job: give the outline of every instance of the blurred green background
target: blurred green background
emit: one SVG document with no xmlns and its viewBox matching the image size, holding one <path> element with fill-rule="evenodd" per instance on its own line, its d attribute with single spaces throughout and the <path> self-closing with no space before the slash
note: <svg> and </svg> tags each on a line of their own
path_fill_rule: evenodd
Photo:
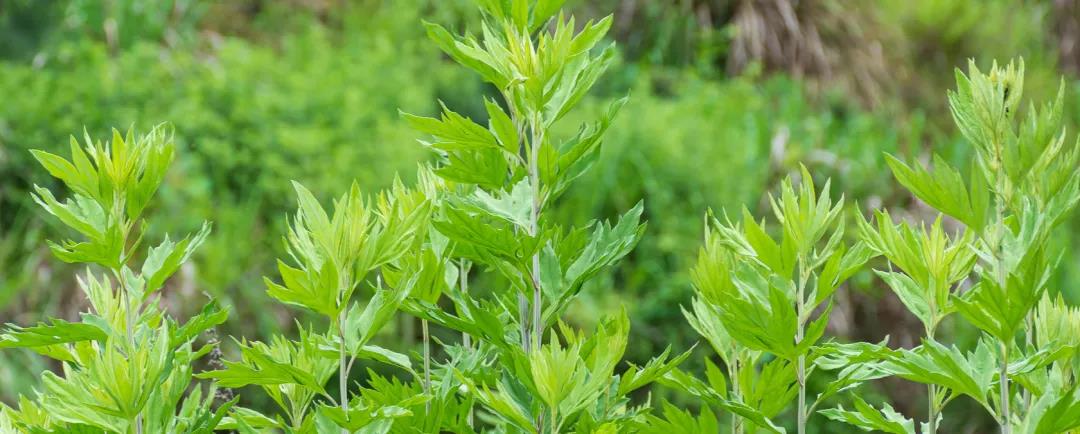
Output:
<svg viewBox="0 0 1080 434">
<path fill-rule="evenodd" d="M 234 312 L 220 334 L 258 339 L 291 329 L 295 312 L 276 305 L 265 295 L 261 275 L 273 275 L 286 217 L 294 200 L 288 180 L 299 180 L 325 199 L 341 193 L 356 178 L 370 193 L 388 185 L 396 174 L 411 179 L 418 163 L 431 159 L 397 112 L 434 113 L 439 101 L 480 121 L 486 116 L 477 94 L 494 92 L 436 50 L 424 37 L 421 18 L 458 29 L 475 28 L 479 18 L 468 0 L 72 0 L 68 1 L 0 0 L 0 322 L 33 323 L 48 314 L 73 319 L 86 303 L 74 289 L 74 269 L 51 258 L 42 240 L 56 237 L 60 227 L 32 204 L 28 191 L 33 184 L 60 188 L 32 159 L 28 149 L 40 148 L 66 155 L 69 134 L 103 137 L 111 127 L 145 129 L 164 120 L 175 124 L 180 152 L 151 214 L 152 233 L 192 231 L 204 219 L 215 222 L 212 236 L 165 293 L 170 310 L 185 316 L 206 293 L 222 299 Z M 929 219 L 929 210 L 898 188 L 883 162 L 883 152 L 925 160 L 935 151 L 964 167 L 970 148 L 958 138 L 945 105 L 945 91 L 954 85 L 953 69 L 974 58 L 980 65 L 1022 56 L 1027 66 L 1027 96 L 1042 100 L 1054 95 L 1063 76 L 1071 132 L 1080 126 L 1080 0 L 961 0 L 569 0 L 567 8 L 581 19 L 616 14 L 611 37 L 622 55 L 576 115 L 582 118 L 629 91 L 631 99 L 607 134 L 602 160 L 557 203 L 557 218 L 572 224 L 615 215 L 644 198 L 649 232 L 618 270 L 594 283 L 571 312 L 571 322 L 587 327 L 601 314 L 625 304 L 634 320 L 629 360 L 640 363 L 669 344 L 683 350 L 697 341 L 679 311 L 691 294 L 686 271 L 698 252 L 705 209 L 734 212 L 744 206 L 764 216 L 764 195 L 801 162 L 863 212 L 884 205 L 903 217 Z M 921 328 L 870 273 L 862 273 L 840 297 L 829 331 L 838 339 L 879 341 L 888 334 L 894 346 L 913 346 Z M 9 403 L 35 386 L 36 372 L 50 367 L 26 352 L 0 352 L 0 399 Z M 1073 301 L 1080 301 L 1080 259 L 1069 227 L 1057 238 L 1065 254 L 1055 287 Z M 874 399 L 891 399 L 900 411 L 916 417 L 923 410 L 922 388 L 896 380 L 868 390 Z M 975 404 L 964 402 L 949 407 L 950 432 L 985 432 L 987 421 Z M 383 338 L 392 342 L 415 342 L 417 330 L 406 317 Z M 961 344 L 974 334 L 964 325 L 946 325 Z M 816 417 L 813 432 L 847 432 Z M 691 406 L 687 399 L 655 388 L 651 394 Z M 687 365 L 692 369 L 712 354 L 701 348 Z"/>
</svg>

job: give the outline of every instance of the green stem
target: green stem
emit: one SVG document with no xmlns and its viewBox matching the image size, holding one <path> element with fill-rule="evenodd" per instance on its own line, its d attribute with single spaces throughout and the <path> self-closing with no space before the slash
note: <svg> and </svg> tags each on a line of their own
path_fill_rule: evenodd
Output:
<svg viewBox="0 0 1080 434">
<path fill-rule="evenodd" d="M 923 434 L 937 434 L 937 416 L 941 412 L 941 408 L 937 408 L 937 386 L 933 384 L 927 384 L 927 432 Z M 927 336 L 930 340 L 934 340 L 934 328 L 928 326 L 927 331 Z M 930 306 L 933 311 L 931 313 L 931 317 L 936 318 L 936 311 L 934 306 Z"/>
<path fill-rule="evenodd" d="M 112 269 L 113 273 L 119 284 L 125 317 L 125 334 L 127 347 L 125 352 L 130 361 L 135 358 L 136 345 L 134 333 L 135 323 L 135 315 L 129 289 L 120 269 Z M 135 416 L 134 422 L 135 434 L 143 434 L 143 419 L 141 409 Z"/>
<path fill-rule="evenodd" d="M 1033 339 L 1033 317 L 1032 312 L 1029 311 L 1025 318 L 1025 339 L 1024 343 L 1025 347 L 1034 345 Z M 1029 409 L 1031 405 L 1031 392 L 1026 388 L 1021 388 L 1021 392 L 1023 401 L 1023 409 Z"/>
<path fill-rule="evenodd" d="M 935 434 L 937 429 L 937 420 L 939 411 L 936 404 L 937 388 L 935 385 L 928 385 L 928 411 L 927 432 L 924 434 Z"/>
<path fill-rule="evenodd" d="M 532 133 L 530 144 L 528 176 L 531 184 L 532 196 L 530 211 L 530 235 L 536 237 L 539 231 L 539 221 L 542 198 L 539 171 L 539 154 L 541 150 L 544 135 L 539 114 L 534 114 L 530 122 L 530 129 Z M 534 253 L 532 257 L 531 277 L 534 291 L 532 304 L 533 314 L 533 333 L 534 345 L 537 349 L 541 346 L 543 338 L 542 309 L 542 293 L 540 277 L 540 260 L 539 253 Z"/>
<path fill-rule="evenodd" d="M 729 374 L 733 398 L 738 402 L 742 402 L 741 396 L 741 392 L 739 384 L 739 379 L 740 363 L 738 351 L 733 351 L 731 359 L 731 365 L 729 368 Z M 732 434 L 743 434 L 745 429 L 741 419 L 737 414 L 733 413 L 731 414 L 732 422 Z"/>
<path fill-rule="evenodd" d="M 468 274 L 471 268 L 471 263 L 467 260 L 461 258 L 459 265 L 459 283 L 462 294 L 468 294 Z M 472 407 L 470 406 L 467 412 L 466 419 L 467 426 L 474 429 L 474 413 Z M 463 332 L 462 335 L 462 341 L 463 345 L 467 350 L 471 350 L 472 344 L 471 335 Z"/>
<path fill-rule="evenodd" d="M 999 233 L 998 233 L 995 241 L 997 245 L 997 284 L 1002 288 L 1007 290 L 1007 271 L 1004 267 L 1005 247 L 1003 240 L 1003 232 L 1008 230 L 1004 221 L 1006 201 L 1005 181 L 999 173 L 998 188 L 998 195 L 995 205 L 995 211 Z M 1001 434 L 1011 434 L 1010 419 L 1010 402 L 1008 372 L 1008 359 L 1009 341 L 1001 341 L 1001 360 L 999 374 L 1000 413 L 1001 421 Z M 997 160 L 1001 161 L 999 149 Z"/>
<path fill-rule="evenodd" d="M 347 383 L 348 379 L 346 355 L 347 356 L 344 325 L 346 321 L 346 311 L 342 309 L 338 317 L 337 324 L 337 328 L 339 340 L 339 405 L 344 414 L 348 415 L 348 398 Z M 348 430 L 343 428 L 342 431 L 343 434 L 348 434 Z"/>
<path fill-rule="evenodd" d="M 806 386 L 807 382 L 806 367 L 806 359 L 805 354 L 800 353 L 797 358 L 797 380 L 799 385 L 798 400 L 798 434 L 805 434 L 806 426 L 808 419 L 806 403 Z M 806 270 L 800 257 L 799 264 L 800 274 L 797 286 L 796 297 L 797 326 L 796 331 L 796 345 L 800 345 L 803 341 L 805 332 L 804 328 L 805 304 L 804 298 L 805 288 L 808 278 L 808 270 Z"/>
<path fill-rule="evenodd" d="M 527 297 L 523 293 L 518 293 L 518 304 L 521 340 L 523 349 L 527 353 L 531 352 L 531 345 L 529 319 L 529 302 Z"/>
<path fill-rule="evenodd" d="M 511 119 L 518 137 L 518 160 L 524 162 L 528 157 L 528 150 L 526 146 L 524 138 L 525 134 L 525 125 L 515 107 L 514 100 L 509 92 L 505 90 L 502 93 L 503 98 L 507 105 Z M 518 308 L 519 330 L 522 346 L 525 353 L 531 352 L 530 324 L 529 323 L 529 304 L 528 297 L 524 294 L 518 293 Z M 518 229 L 515 226 L 515 235 Z"/>
<path fill-rule="evenodd" d="M 1001 350 L 1002 352 L 999 375 L 1000 392 L 1001 434 L 1011 434 L 1010 417 L 1010 402 L 1008 372 L 1008 342 L 1002 342 Z"/>
<path fill-rule="evenodd" d="M 429 325 L 427 320 L 422 320 L 421 322 L 423 339 L 423 356 L 424 382 L 423 384 L 424 392 L 430 396 L 431 392 L 431 383 L 430 362 L 431 358 L 430 351 L 430 344 Z M 424 403 L 426 411 L 430 411 L 430 399 Z"/>
<path fill-rule="evenodd" d="M 805 434 L 805 428 L 807 420 L 806 407 L 806 386 L 805 363 L 805 355 L 798 355 L 797 375 L 799 386 L 798 401 L 798 434 Z"/>
<path fill-rule="evenodd" d="M 459 287 L 462 294 L 468 294 L 468 274 L 472 264 L 467 260 L 461 259 L 459 263 Z M 462 344 L 466 349 L 470 349 L 472 346 L 472 341 L 471 337 L 468 333 L 462 332 Z"/>
</svg>

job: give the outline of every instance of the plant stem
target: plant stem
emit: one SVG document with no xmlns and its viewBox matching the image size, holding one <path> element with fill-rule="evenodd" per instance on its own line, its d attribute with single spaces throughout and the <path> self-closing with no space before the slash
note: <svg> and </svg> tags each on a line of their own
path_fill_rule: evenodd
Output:
<svg viewBox="0 0 1080 434">
<path fill-rule="evenodd" d="M 429 395 L 431 394 L 431 385 L 430 362 L 431 358 L 430 351 L 430 343 L 429 326 L 428 321 L 425 319 L 421 321 L 423 340 L 423 359 L 424 379 L 423 388 L 425 393 Z M 430 399 L 425 402 L 425 409 L 430 412 Z"/>
<path fill-rule="evenodd" d="M 459 288 L 463 295 L 468 293 L 468 274 L 471 268 L 471 263 L 465 259 L 461 259 L 459 263 Z M 467 412 L 466 419 L 467 427 L 474 428 L 474 414 L 472 406 L 470 406 Z M 472 344 L 471 336 L 467 333 L 462 333 L 462 341 L 463 345 L 467 350 L 471 350 Z"/>
<path fill-rule="evenodd" d="M 520 293 L 518 295 L 520 331 L 522 344 L 525 353 L 531 352 L 531 345 L 529 319 L 529 302 L 527 297 L 524 294 Z"/>
<path fill-rule="evenodd" d="M 337 322 L 338 335 L 339 339 L 339 405 L 344 414 L 348 415 L 348 398 L 347 383 L 348 379 L 346 353 L 346 346 L 344 325 L 346 321 L 346 313 L 343 308 L 339 314 Z M 348 434 L 348 430 L 342 428 L 342 434 Z"/>
<path fill-rule="evenodd" d="M 467 260 L 461 259 L 459 263 L 459 288 L 463 295 L 468 293 L 468 274 L 472 264 Z M 467 333 L 462 333 L 462 343 L 465 348 L 468 349 L 472 347 L 471 336 Z"/>
<path fill-rule="evenodd" d="M 125 352 L 129 360 L 134 360 L 134 356 L 136 346 L 134 332 L 135 316 L 128 287 L 120 269 L 113 269 L 114 276 L 117 280 L 120 287 L 121 295 L 123 303 L 125 318 L 125 330 L 126 342 L 128 346 Z M 135 434 L 143 434 L 143 418 L 140 410 L 135 416 Z"/>
<path fill-rule="evenodd" d="M 528 176 L 531 184 L 532 196 L 530 212 L 530 236 L 538 236 L 541 201 L 541 190 L 539 171 L 539 156 L 544 136 L 538 112 L 533 115 L 530 121 L 530 129 L 532 133 L 530 144 Z M 542 303 L 541 299 L 542 293 L 540 277 L 540 258 L 538 252 L 533 254 L 532 259 L 531 275 L 534 293 L 533 298 L 533 333 L 534 345 L 537 349 L 541 346 L 543 338 L 542 309 Z"/>
<path fill-rule="evenodd" d="M 798 434 L 805 434 L 805 430 L 808 418 L 806 404 L 806 377 L 805 354 L 799 353 L 797 360 L 797 380 L 799 385 L 798 400 Z M 805 288 L 808 278 L 808 272 L 803 264 L 803 260 L 800 257 L 799 262 L 800 275 L 797 283 L 796 300 L 797 325 L 796 332 L 796 345 L 800 345 L 804 338 L 804 325 L 805 305 L 804 296 Z"/>
<path fill-rule="evenodd" d="M 932 384 L 928 384 L 928 412 L 927 429 L 925 434 L 936 434 L 939 410 L 937 402 L 937 386 Z M 934 340 L 936 325 L 939 322 L 935 299 L 933 295 L 929 298 L 933 301 L 930 304 L 932 323 L 926 326 L 926 335 L 929 340 Z"/>
<path fill-rule="evenodd" d="M 935 385 L 928 385 L 928 411 L 927 432 L 924 434 L 935 434 L 937 428 L 936 424 L 937 424 L 938 411 L 936 403 L 937 390 Z"/>
<path fill-rule="evenodd" d="M 1028 346 L 1034 346 L 1033 337 L 1033 313 L 1029 311 L 1025 318 L 1024 325 L 1025 323 L 1025 338 L 1024 343 L 1025 347 L 1022 347 L 1021 352 Z M 1026 388 L 1021 388 L 1021 392 L 1023 401 L 1023 409 L 1029 409 L 1031 405 L 1031 392 Z"/>
<path fill-rule="evenodd" d="M 1010 419 L 1010 402 L 1008 378 L 1008 359 L 1009 341 L 1001 341 L 1001 360 L 999 374 L 1000 413 L 1001 419 L 1000 429 L 1002 434 L 1011 434 Z M 995 241 L 997 245 L 996 272 L 997 283 L 1002 289 L 1007 291 L 1007 271 L 1004 267 L 1005 247 L 1002 233 L 998 233 Z M 1007 231 L 1004 220 L 1005 216 L 1005 187 L 1004 180 L 999 173 L 998 188 L 998 195 L 995 205 L 996 222 L 998 226 L 998 231 Z M 1001 157 L 1001 151 L 997 150 L 997 160 L 1000 165 Z"/>
<path fill-rule="evenodd" d="M 805 426 L 807 421 L 806 406 L 806 386 L 805 363 L 805 355 L 798 355 L 797 376 L 799 385 L 798 404 L 798 434 L 805 434 Z"/>
<path fill-rule="evenodd" d="M 999 372 L 1000 378 L 999 382 L 1000 386 L 1000 392 L 1001 434 L 1011 434 L 1010 417 L 1010 400 L 1009 391 L 1008 368 L 1008 342 L 1002 342 L 1001 350 L 1002 352 L 1002 359 Z"/>
<path fill-rule="evenodd" d="M 517 144 L 519 161 L 524 162 L 528 157 L 528 149 L 524 140 L 525 124 L 515 107 L 514 100 L 509 92 L 504 89 L 502 96 L 508 108 L 509 114 L 516 131 L 518 140 Z M 525 353 L 531 352 L 531 346 L 529 318 L 529 302 L 526 294 L 518 293 L 518 314 L 522 347 Z M 518 229 L 515 226 L 515 235 Z"/>
<path fill-rule="evenodd" d="M 730 358 L 731 362 L 731 366 L 729 366 L 729 376 L 732 390 L 731 394 L 736 401 L 742 402 L 741 396 L 741 392 L 739 384 L 739 377 L 740 363 L 738 351 L 736 349 Z M 743 434 L 745 429 L 741 419 L 737 414 L 733 413 L 731 414 L 732 422 L 732 434 Z"/>
</svg>

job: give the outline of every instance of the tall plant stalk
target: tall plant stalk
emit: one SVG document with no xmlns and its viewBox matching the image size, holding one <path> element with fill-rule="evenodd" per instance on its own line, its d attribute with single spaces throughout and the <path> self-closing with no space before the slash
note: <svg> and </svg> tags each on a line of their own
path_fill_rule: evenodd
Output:
<svg viewBox="0 0 1080 434">
<path fill-rule="evenodd" d="M 803 343 L 805 332 L 805 327 L 804 318 L 807 318 L 805 295 L 806 286 L 809 276 L 810 271 L 805 267 L 805 263 L 803 259 L 799 257 L 798 264 L 799 275 L 796 290 L 796 311 L 797 325 L 795 339 L 796 346 Z M 806 399 L 806 353 L 800 353 L 797 358 L 797 380 L 799 388 L 798 395 L 797 424 L 798 434 L 805 434 L 806 426 L 808 418 Z"/>
<path fill-rule="evenodd" d="M 342 310 L 337 317 L 336 323 L 339 342 L 339 351 L 338 368 L 339 380 L 338 384 L 339 388 L 339 407 L 346 415 L 348 411 L 348 377 L 347 358 L 348 354 L 346 346 L 345 328 L 346 316 L 345 310 Z M 344 426 L 341 430 L 342 434 L 349 434 L 349 432 Z"/>
<path fill-rule="evenodd" d="M 543 198 L 539 170 L 539 160 L 540 148 L 544 139 L 544 132 L 537 112 L 530 118 L 529 127 L 532 133 L 532 137 L 530 141 L 529 164 L 528 174 L 531 187 L 530 216 L 529 220 L 530 236 L 537 236 L 539 231 L 539 221 Z M 534 348 L 539 348 L 543 340 L 542 303 L 542 293 L 540 271 L 540 254 L 537 252 L 532 255 L 531 262 L 531 278 L 533 289 L 532 312 L 533 332 L 533 342 Z"/>
</svg>

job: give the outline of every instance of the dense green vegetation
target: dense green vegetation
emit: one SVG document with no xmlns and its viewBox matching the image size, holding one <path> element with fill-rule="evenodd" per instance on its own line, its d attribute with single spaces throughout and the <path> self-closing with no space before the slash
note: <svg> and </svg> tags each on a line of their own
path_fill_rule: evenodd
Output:
<svg viewBox="0 0 1080 434">
<path fill-rule="evenodd" d="M 982 172 L 988 181 L 1017 176 L 972 167 L 971 161 L 990 161 L 975 126 L 955 127 L 944 91 L 958 87 L 952 68 L 1024 56 L 1024 96 L 1053 102 L 1062 75 L 1063 116 L 1046 115 L 1012 133 L 1023 146 L 1043 146 L 1061 130 L 1077 131 L 1076 86 L 1055 29 L 1072 19 L 1051 2 L 890 1 L 846 10 L 829 1 L 799 2 L 797 31 L 774 18 L 785 2 L 763 2 L 752 11 L 742 2 L 568 2 L 578 26 L 616 12 L 599 46 L 617 42 L 602 58 L 607 72 L 557 121 L 537 129 L 528 113 L 505 100 L 509 79 L 470 73 L 430 40 L 421 19 L 482 37 L 480 23 L 511 19 L 464 2 L 397 2 L 176 2 L 152 8 L 129 2 L 14 3 L 0 12 L 0 94 L 6 95 L 0 121 L 0 319 L 26 327 L 54 316 L 72 322 L 111 315 L 93 304 L 83 267 L 58 262 L 43 241 L 69 239 L 73 233 L 34 204 L 35 183 L 62 199 L 80 190 L 42 170 L 31 148 L 70 158 L 69 135 L 105 143 L 111 127 L 152 133 L 126 139 L 145 147 L 175 146 L 176 156 L 147 212 L 149 224 L 127 227 L 144 246 L 121 243 L 141 265 L 166 234 L 197 232 L 206 219 L 214 228 L 145 308 L 214 329 L 152 348 L 179 356 L 221 336 L 223 356 L 195 362 L 194 372 L 235 365 L 265 370 L 258 354 L 334 353 L 303 359 L 328 396 L 287 397 L 248 388 L 226 423 L 260 425 L 256 411 L 298 427 L 378 413 L 398 427 L 516 426 L 515 416 L 500 406 L 495 378 L 516 378 L 515 392 L 540 378 L 513 369 L 588 361 L 558 372 L 625 372 L 629 365 L 601 366 L 587 354 L 592 346 L 625 340 L 625 361 L 642 366 L 671 347 L 652 367 L 665 385 L 589 385 L 617 389 L 632 404 L 652 404 L 609 420 L 617 430 L 696 426 L 702 431 L 759 426 L 827 432 L 912 425 L 901 416 L 925 422 L 929 411 L 943 415 L 937 431 L 990 430 L 1012 409 L 1017 430 L 1034 430 L 1052 402 L 1067 407 L 1067 394 L 1047 394 L 1046 384 L 1070 385 L 1065 353 L 1042 353 L 1075 329 L 1068 304 L 1080 298 L 1071 230 L 1079 222 L 1072 216 L 1032 225 L 1038 241 L 1030 268 L 1050 271 L 1024 300 L 1025 333 L 1010 350 L 1007 331 L 978 320 L 978 289 L 1013 294 L 999 279 L 961 267 L 946 285 L 922 277 L 892 249 L 904 244 L 987 248 L 979 267 L 994 265 L 994 247 L 1028 215 L 1017 197 L 1034 195 L 1036 211 L 1051 199 L 1040 186 L 1008 194 L 990 182 L 987 203 L 1003 203 L 995 215 L 976 225 L 930 198 L 900 167 L 953 165 L 968 183 Z M 826 219 L 843 249 L 798 252 L 805 262 L 856 251 L 868 257 L 819 301 L 792 297 L 800 337 L 823 326 L 824 338 L 792 352 L 734 333 L 720 344 L 703 324 L 729 326 L 740 319 L 707 312 L 753 311 L 754 305 L 723 309 L 727 284 L 701 281 L 702 267 L 740 267 L 749 260 L 720 248 L 765 215 L 764 231 L 779 238 L 790 210 L 782 207 L 774 220 L 769 194 L 781 199 L 788 185 L 799 202 L 844 203 Z M 497 206 L 536 194 L 517 181 L 530 178 L 528 161 L 499 182 L 428 172 L 420 163 L 446 164 L 441 129 L 397 111 L 440 117 L 445 106 L 485 127 L 504 114 L 524 142 L 557 149 L 586 125 L 603 119 L 603 145 L 571 183 L 535 175 L 559 190 L 544 199 L 537 230 L 499 215 Z M 484 224 L 531 233 L 550 224 L 553 259 L 568 274 L 591 232 L 571 230 L 610 220 L 614 234 L 635 225 L 617 223 L 639 211 L 644 231 L 586 277 L 563 282 L 574 296 L 533 320 L 533 288 L 513 275 L 536 277 L 536 264 L 492 261 L 490 254 L 460 252 L 471 237 L 451 234 L 453 211 L 474 219 L 484 209 Z M 288 270 L 324 273 L 304 257 L 333 257 L 332 252 L 305 252 L 283 234 L 344 231 L 358 219 L 372 221 L 370 239 L 412 210 L 411 200 L 433 209 L 415 215 L 424 233 L 397 240 L 408 254 L 347 268 L 357 293 L 333 293 L 347 301 L 325 309 L 286 295 Z M 932 365 L 937 357 L 959 357 L 963 363 L 1021 361 L 1009 406 L 999 392 L 934 382 L 900 362 L 916 357 Z M 34 373 L 61 368 L 28 351 L 0 352 L 0 400 L 12 405 L 42 384 Z M 560 344 L 525 340 L 520 353 L 490 331 L 469 329 L 467 312 L 497 310 L 507 334 L 561 336 Z M 527 409 L 590 432 L 605 423 L 561 410 L 555 391 L 536 388 Z M 756 48 L 754 36 L 739 25 L 759 30 L 758 35 L 823 53 L 802 63 Z M 847 373 L 829 368 L 857 362 L 877 377 L 902 377 L 863 384 L 854 395 L 831 390 Z M 504 348 L 484 355 L 500 362 L 459 379 L 446 366 L 462 366 L 468 346 Z M 751 386 L 765 376 L 792 398 L 761 409 L 751 399 L 770 390 L 738 391 L 742 374 Z M 381 307 L 404 312 L 383 319 L 362 336 L 346 336 L 343 325 Z M 931 293 L 961 315 L 925 315 L 904 290 Z M 169 323 L 138 316 L 111 329 L 148 338 Z M 184 397 L 193 403 L 177 421 L 201 419 L 229 399 L 201 400 L 205 394 Z M 333 230 L 311 226 L 317 202 L 341 196 L 326 219 L 342 219 Z M 426 296 L 398 299 L 419 291 L 407 277 L 437 263 L 446 283 L 425 275 Z M 127 354 L 131 344 L 93 334 L 103 350 Z M 461 395 L 447 388 L 458 383 L 492 387 L 492 394 Z M 342 369 L 365 387 L 338 391 Z M 431 406 L 450 409 L 441 420 L 417 418 Z M 148 428 L 167 422 L 161 411 L 140 418 Z M 217 303 L 229 310 L 229 320 L 199 322 L 198 318 L 217 317 Z M 1007 106 L 1021 120 L 1035 111 L 1024 104 Z M 821 263 L 799 269 L 817 284 Z M 675 371 L 664 361 L 693 348 Z M 753 272 L 792 279 L 791 273 L 766 267 Z M 488 206 L 478 206 L 473 187 L 488 192 Z M 843 347 L 836 342 L 883 342 L 883 346 Z M 121 263 L 94 270 L 123 277 Z M 480 301 L 462 297 L 462 276 Z M 227 388 L 248 384 L 208 374 Z M 467 423 L 450 413 L 473 407 Z M 1031 379 L 1040 368 L 1059 377 Z M 1019 98 L 1019 87 L 993 91 Z M 192 375 L 181 370 L 166 375 L 171 381 Z M 530 22 L 533 33 L 556 29 Z M 730 380 L 717 385 L 719 366 Z M 166 121 L 174 133 L 154 128 Z M 773 312 L 773 299 L 758 308 Z"/>
</svg>

